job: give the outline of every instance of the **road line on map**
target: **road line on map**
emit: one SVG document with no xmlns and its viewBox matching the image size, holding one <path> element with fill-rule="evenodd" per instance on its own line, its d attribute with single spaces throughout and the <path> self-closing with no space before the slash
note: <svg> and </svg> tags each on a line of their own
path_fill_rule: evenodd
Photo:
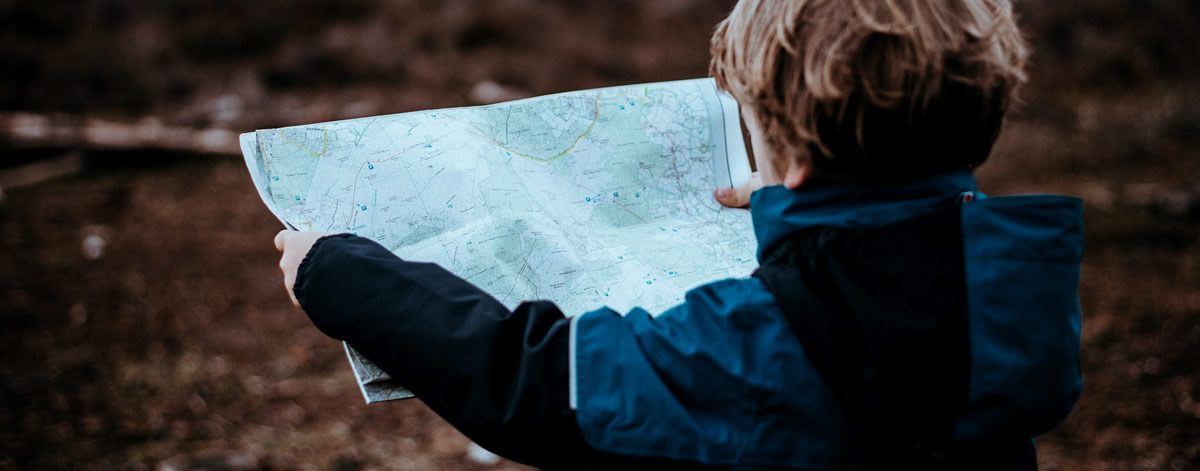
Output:
<svg viewBox="0 0 1200 471">
<path fill-rule="evenodd" d="M 328 150 L 328 128 L 322 128 L 323 134 L 323 146 L 322 150 L 319 154 L 314 152 L 306 146 L 300 143 L 291 140 L 286 137 L 283 132 L 283 128 L 278 130 L 281 139 L 285 142 L 299 147 L 307 152 L 314 157 L 323 157 Z"/>
<path fill-rule="evenodd" d="M 517 156 L 540 162 L 547 163 L 564 156 L 572 151 L 584 138 L 588 136 L 598 121 L 600 112 L 599 107 L 600 94 L 597 94 L 595 101 L 595 116 L 587 129 L 575 139 L 575 141 L 566 149 L 554 156 L 547 158 L 541 158 L 514 150 L 495 140 L 494 138 L 471 122 L 462 120 L 452 115 L 443 113 L 447 117 L 453 120 L 466 124 L 476 131 L 484 138 L 498 147 Z"/>
</svg>

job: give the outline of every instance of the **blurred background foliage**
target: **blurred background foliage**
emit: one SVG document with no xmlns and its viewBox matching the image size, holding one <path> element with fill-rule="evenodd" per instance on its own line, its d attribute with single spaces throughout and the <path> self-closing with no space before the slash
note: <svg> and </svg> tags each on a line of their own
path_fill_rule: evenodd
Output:
<svg viewBox="0 0 1200 471">
<path fill-rule="evenodd" d="M 0 469 L 505 469 L 519 466 L 488 458 L 416 400 L 364 408 L 337 343 L 317 333 L 280 288 L 272 239 L 277 223 L 258 200 L 238 157 L 137 148 L 109 150 L 0 140 L 0 172 L 72 154 L 84 164 L 70 176 L 0 190 L 0 458 Z M 0 112 L 236 131 L 482 102 L 592 87 L 705 76 L 710 31 L 732 6 L 731 1 L 367 0 L 93 0 L 36 2 L 0 0 Z M 1042 469 L 1198 469 L 1200 460 L 1200 128 L 1198 60 L 1200 3 L 1190 0 L 1104 0 L 1045 2 L 1018 1 L 1021 24 L 1034 48 L 1030 82 L 991 160 L 979 173 L 982 188 L 992 193 L 1059 192 L 1084 196 L 1087 206 L 1087 250 L 1080 294 L 1084 310 L 1084 396 L 1070 419 L 1039 441 Z"/>
</svg>

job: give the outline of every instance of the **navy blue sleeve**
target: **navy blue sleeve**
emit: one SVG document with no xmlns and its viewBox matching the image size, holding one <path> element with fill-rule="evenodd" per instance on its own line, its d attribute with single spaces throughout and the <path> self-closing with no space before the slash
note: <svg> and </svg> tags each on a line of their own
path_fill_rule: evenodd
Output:
<svg viewBox="0 0 1200 471">
<path fill-rule="evenodd" d="M 603 453 L 587 446 L 568 402 L 569 372 L 568 361 L 569 321 L 555 305 L 547 301 L 525 302 L 512 311 L 486 293 L 435 264 L 404 261 L 373 241 L 347 234 L 319 238 L 302 261 L 293 290 L 297 299 L 316 327 L 333 338 L 346 341 L 415 394 L 442 417 L 480 445 L 504 457 L 545 469 L 611 469 L 634 470 L 714 469 L 691 462 Z"/>
<path fill-rule="evenodd" d="M 317 240 L 298 269 L 294 293 L 311 320 L 323 333 L 350 344 L 414 393 L 440 415 L 485 448 L 512 459 L 540 467 L 559 468 L 582 453 L 583 442 L 567 401 L 569 322 L 555 305 L 545 301 L 525 303 L 512 311 L 487 294 L 436 265 L 403 261 L 375 242 L 343 233 Z"/>
</svg>

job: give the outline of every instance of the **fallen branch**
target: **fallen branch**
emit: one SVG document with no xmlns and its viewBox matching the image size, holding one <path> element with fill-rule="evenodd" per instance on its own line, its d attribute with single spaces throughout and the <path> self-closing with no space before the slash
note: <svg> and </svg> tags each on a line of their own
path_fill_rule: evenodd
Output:
<svg viewBox="0 0 1200 471">
<path fill-rule="evenodd" d="M 198 129 L 165 125 L 155 118 L 145 118 L 131 124 L 67 115 L 46 115 L 17 112 L 0 112 L 0 140 L 12 146 L 75 149 L 115 150 L 128 149 L 155 149 L 201 153 L 210 153 L 236 155 L 240 154 L 236 132 L 224 129 Z"/>
<path fill-rule="evenodd" d="M 0 195 L 5 190 L 34 184 L 55 178 L 75 173 L 83 169 L 84 161 L 82 153 L 78 151 L 72 151 L 63 155 L 18 166 L 0 169 Z"/>
</svg>

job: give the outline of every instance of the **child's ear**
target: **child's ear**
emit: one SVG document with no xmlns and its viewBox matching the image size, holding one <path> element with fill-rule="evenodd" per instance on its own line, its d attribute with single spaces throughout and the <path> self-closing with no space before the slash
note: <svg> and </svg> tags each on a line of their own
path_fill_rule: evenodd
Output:
<svg viewBox="0 0 1200 471">
<path fill-rule="evenodd" d="M 790 190 L 794 190 L 806 181 L 809 176 L 811 169 L 811 165 L 806 162 L 800 162 L 793 159 L 789 163 L 784 175 L 783 181 L 783 185 Z"/>
</svg>

